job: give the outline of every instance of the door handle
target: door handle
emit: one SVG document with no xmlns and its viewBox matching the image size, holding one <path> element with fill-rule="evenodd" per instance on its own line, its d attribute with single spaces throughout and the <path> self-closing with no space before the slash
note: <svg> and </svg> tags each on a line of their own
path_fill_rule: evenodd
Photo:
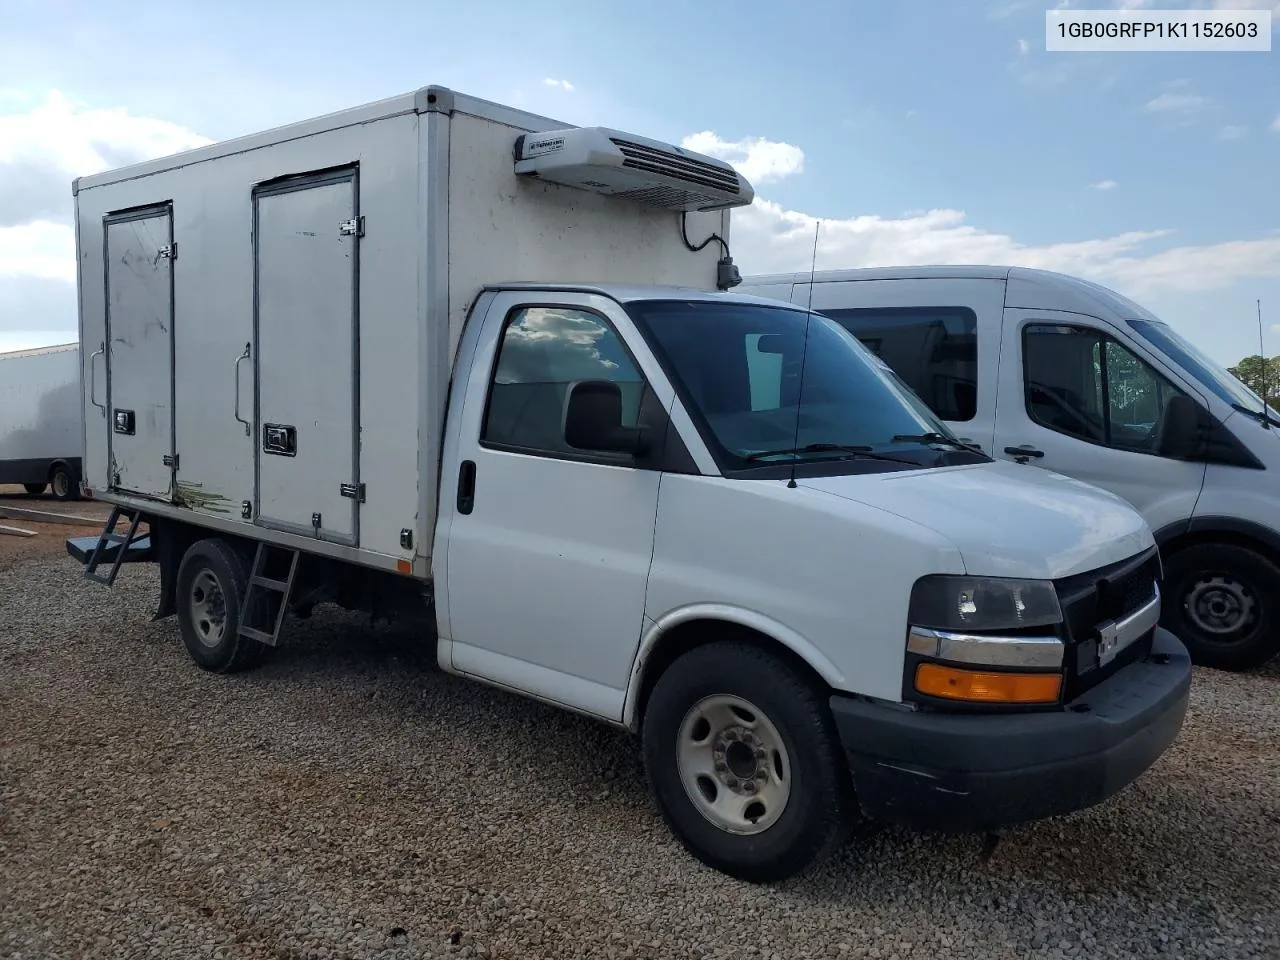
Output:
<svg viewBox="0 0 1280 960">
<path fill-rule="evenodd" d="M 97 357 L 105 355 L 105 343 L 101 343 L 99 349 L 91 354 L 89 363 L 90 381 L 89 399 L 91 404 L 101 409 L 105 417 L 107 410 L 105 404 L 98 403 L 96 399 L 96 365 L 95 361 Z"/>
<path fill-rule="evenodd" d="M 251 424 L 240 416 L 240 381 L 239 368 L 242 361 L 250 357 L 250 343 L 246 343 L 244 350 L 237 358 L 234 365 L 234 415 L 237 420 L 244 425 L 246 436 L 251 435 Z"/>
<path fill-rule="evenodd" d="M 1014 457 L 1017 462 L 1026 464 L 1030 458 L 1042 458 L 1044 455 L 1043 451 L 1033 448 L 1028 445 L 1021 446 L 1005 446 L 1004 453 Z"/>
<path fill-rule="evenodd" d="M 471 513 L 474 505 L 476 470 L 475 461 L 465 460 L 460 464 L 456 504 L 458 512 L 465 515 Z"/>
</svg>

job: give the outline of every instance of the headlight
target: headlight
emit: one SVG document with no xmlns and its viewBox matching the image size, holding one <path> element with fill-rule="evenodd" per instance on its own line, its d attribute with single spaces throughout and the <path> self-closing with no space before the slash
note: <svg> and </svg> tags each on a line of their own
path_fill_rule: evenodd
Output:
<svg viewBox="0 0 1280 960">
<path fill-rule="evenodd" d="M 943 630 L 968 631 L 991 631 L 1056 625 L 1062 621 L 1062 613 L 1053 584 L 1049 581 L 934 575 L 922 578 L 914 585 L 910 600 L 909 621 L 912 626 Z"/>
</svg>

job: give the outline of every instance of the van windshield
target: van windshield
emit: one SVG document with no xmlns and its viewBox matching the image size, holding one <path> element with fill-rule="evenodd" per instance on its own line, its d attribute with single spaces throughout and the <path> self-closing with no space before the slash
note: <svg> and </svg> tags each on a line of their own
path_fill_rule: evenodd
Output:
<svg viewBox="0 0 1280 960">
<path fill-rule="evenodd" d="M 1264 403 L 1260 396 L 1182 337 L 1165 322 L 1134 318 L 1128 320 L 1129 325 L 1141 336 L 1172 360 L 1204 387 L 1226 403 L 1260 412 Z M 1268 407 L 1272 416 L 1280 418 L 1274 407 Z"/>
<path fill-rule="evenodd" d="M 724 471 L 781 464 L 839 461 L 875 470 L 891 463 L 909 468 L 984 461 L 988 458 L 963 446 L 940 420 L 850 333 L 828 317 L 787 307 L 701 300 L 646 300 L 627 303 L 628 311 L 671 378 Z"/>
</svg>

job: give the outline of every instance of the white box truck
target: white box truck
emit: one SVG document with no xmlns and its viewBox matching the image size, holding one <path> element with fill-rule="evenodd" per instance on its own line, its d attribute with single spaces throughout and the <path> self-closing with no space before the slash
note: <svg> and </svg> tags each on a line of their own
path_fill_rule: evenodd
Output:
<svg viewBox="0 0 1280 960">
<path fill-rule="evenodd" d="M 77 343 L 0 353 L 0 484 L 22 485 L 28 494 L 36 497 L 52 487 L 53 496 L 62 501 L 78 499 L 83 438 L 80 356 Z"/>
<path fill-rule="evenodd" d="M 1280 468 L 1280 413 L 1147 309 L 1107 288 L 1074 276 L 1023 267 L 939 265 L 849 269 L 745 278 L 741 291 L 811 306 L 846 327 L 875 352 L 954 430 L 1002 459 L 1055 471 L 1112 491 L 1137 507 L 1152 528 L 1163 555 L 1167 588 L 1162 620 L 1186 644 L 1194 662 L 1223 669 L 1250 670 L 1280 654 L 1280 491 L 1273 477 Z"/>
<path fill-rule="evenodd" d="M 109 582 L 127 561 L 159 564 L 159 617 L 175 614 L 188 655 L 211 672 L 259 664 L 278 642 L 283 617 L 324 602 L 418 619 L 442 669 L 615 724 L 638 735 L 658 808 L 687 849 L 706 863 L 750 882 L 786 878 L 828 851 L 858 813 L 942 829 L 989 830 L 1097 804 L 1142 774 L 1177 736 L 1187 704 L 1191 666 L 1179 639 L 1158 627 L 1160 565 L 1151 531 L 1131 505 L 1087 485 L 997 462 L 962 445 L 841 326 L 799 308 L 735 294 L 727 211 L 752 200 L 752 187 L 724 163 L 619 130 L 574 127 L 430 86 L 409 95 L 76 181 L 79 283 L 86 390 L 85 486 L 116 513 L 102 536 L 67 544 L 89 576 Z"/>
</svg>

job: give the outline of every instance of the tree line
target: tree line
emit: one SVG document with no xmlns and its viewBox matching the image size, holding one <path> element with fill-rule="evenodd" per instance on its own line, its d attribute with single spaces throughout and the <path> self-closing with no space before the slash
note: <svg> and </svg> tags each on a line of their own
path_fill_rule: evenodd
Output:
<svg viewBox="0 0 1280 960">
<path fill-rule="evenodd" d="M 1280 400 L 1280 355 L 1264 359 L 1261 355 L 1252 355 L 1244 358 L 1235 365 L 1227 368 L 1229 372 L 1269 403 Z"/>
</svg>

